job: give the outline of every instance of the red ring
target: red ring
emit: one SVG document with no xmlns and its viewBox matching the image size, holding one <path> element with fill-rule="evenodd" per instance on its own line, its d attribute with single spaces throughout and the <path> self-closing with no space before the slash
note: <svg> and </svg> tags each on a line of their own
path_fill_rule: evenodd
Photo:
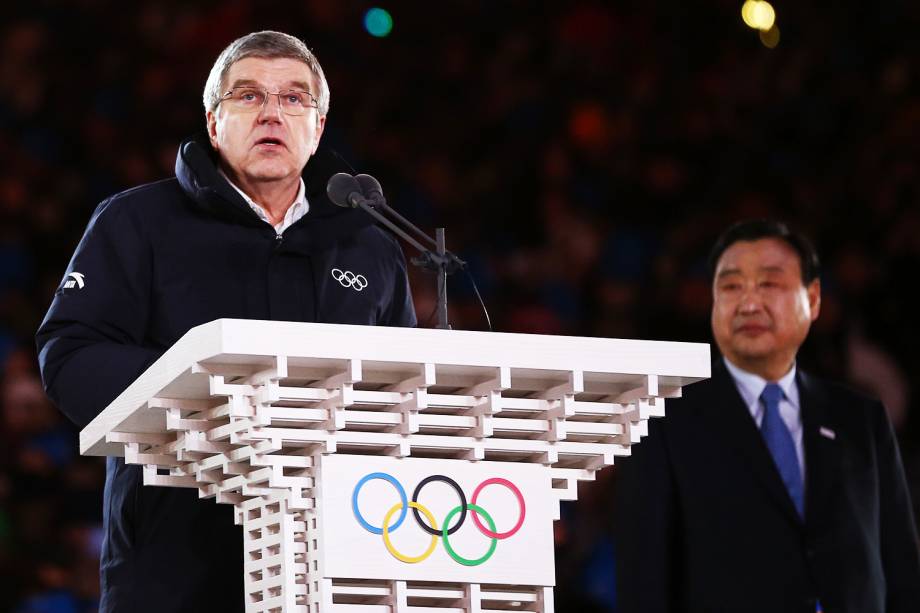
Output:
<svg viewBox="0 0 920 613">
<path fill-rule="evenodd" d="M 476 504 L 477 498 L 482 489 L 488 485 L 493 484 L 498 484 L 503 485 L 510 489 L 517 499 L 519 504 L 520 514 L 519 519 L 512 529 L 502 533 L 498 533 L 490 530 L 483 526 L 478 517 L 478 513 L 474 511 L 471 513 L 474 521 L 480 531 L 485 535 L 489 537 L 501 540 L 509 537 L 513 535 L 519 530 L 523 523 L 526 515 L 526 509 L 524 499 L 519 489 L 507 479 L 497 477 L 484 480 L 475 490 L 471 499 L 471 504 Z"/>
</svg>

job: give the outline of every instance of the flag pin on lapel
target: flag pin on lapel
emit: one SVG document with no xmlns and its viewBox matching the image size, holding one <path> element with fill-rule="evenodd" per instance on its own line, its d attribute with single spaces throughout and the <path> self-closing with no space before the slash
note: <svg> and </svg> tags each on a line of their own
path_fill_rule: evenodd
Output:
<svg viewBox="0 0 920 613">
<path fill-rule="evenodd" d="M 821 426 L 819 430 L 820 435 L 821 435 L 828 439 L 832 440 L 836 440 L 836 435 L 835 431 L 829 428 Z"/>
</svg>

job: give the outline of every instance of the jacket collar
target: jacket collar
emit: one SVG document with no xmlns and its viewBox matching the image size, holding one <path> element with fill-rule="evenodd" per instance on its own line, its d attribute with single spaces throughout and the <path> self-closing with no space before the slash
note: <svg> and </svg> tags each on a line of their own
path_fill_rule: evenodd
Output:
<svg viewBox="0 0 920 613">
<path fill-rule="evenodd" d="M 806 512 L 806 524 L 813 528 L 822 517 L 827 518 L 827 507 L 830 502 L 832 486 L 840 474 L 840 442 L 836 438 L 843 434 L 837 423 L 831 402 L 827 393 L 827 388 L 812 376 L 800 370 L 797 374 L 797 382 L 799 387 L 802 406 L 803 438 L 806 460 L 805 500 Z"/>
<path fill-rule="evenodd" d="M 291 227 L 294 232 L 285 232 L 287 248 L 297 251 L 311 251 L 328 246 L 337 240 L 373 224 L 374 220 L 362 210 L 340 208 L 332 203 L 326 194 L 326 183 L 333 174 L 349 170 L 344 162 L 335 155 L 330 148 L 321 146 L 308 162 L 302 174 L 310 207 L 309 213 Z M 206 134 L 202 132 L 183 141 L 179 148 L 176 163 L 176 176 L 183 190 L 189 197 L 196 208 L 210 215 L 241 225 L 270 228 L 248 205 L 242 197 L 218 171 L 217 155 L 211 146 Z M 322 227 L 322 232 L 303 232 L 320 223 Z"/>
<path fill-rule="evenodd" d="M 722 360 L 718 359 L 713 364 L 711 381 L 713 386 L 715 401 L 704 407 L 704 411 L 709 415 L 711 427 L 720 432 L 719 438 L 726 441 L 741 457 L 748 467 L 754 479 L 760 483 L 770 494 L 770 498 L 788 518 L 793 523 L 801 526 L 801 521 L 786 490 L 768 449 L 749 409 L 742 398 L 731 375 Z"/>
<path fill-rule="evenodd" d="M 759 430 L 723 361 L 719 359 L 713 362 L 711 382 L 714 392 L 714 401 L 702 408 L 709 417 L 711 428 L 720 433 L 720 438 L 727 441 L 747 465 L 752 475 L 769 493 L 770 497 L 788 519 L 802 528 L 802 523 L 790 499 Z M 837 442 L 820 433 L 822 428 L 837 431 L 824 386 L 798 367 L 796 374 L 802 416 L 806 471 L 805 486 L 805 527 L 809 529 L 816 527 L 815 522 L 824 515 L 834 481 L 839 472 Z"/>
</svg>

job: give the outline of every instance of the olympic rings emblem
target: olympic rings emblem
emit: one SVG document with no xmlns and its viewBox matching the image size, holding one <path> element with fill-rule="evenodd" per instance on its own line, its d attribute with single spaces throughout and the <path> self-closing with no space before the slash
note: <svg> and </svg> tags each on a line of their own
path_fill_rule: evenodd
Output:
<svg viewBox="0 0 920 613">
<path fill-rule="evenodd" d="M 337 268 L 332 268 L 331 273 L 332 277 L 344 287 L 351 287 L 357 291 L 361 291 L 368 286 L 368 281 L 366 277 L 360 274 L 356 275 L 350 271 L 343 271 Z"/>
<path fill-rule="evenodd" d="M 526 517 L 526 505 L 522 494 L 518 487 L 507 479 L 495 477 L 484 480 L 475 489 L 469 503 L 458 483 L 445 475 L 430 475 L 418 483 L 410 501 L 401 483 L 389 473 L 374 472 L 366 475 L 355 486 L 352 496 L 353 512 L 359 524 L 373 534 L 382 535 L 385 546 L 390 554 L 404 563 L 418 563 L 429 557 L 435 551 L 438 536 L 442 538 L 445 550 L 452 559 L 465 566 L 477 566 L 487 561 L 495 552 L 498 540 L 507 539 L 519 531 Z M 494 521 L 487 511 L 476 503 L 480 494 L 485 487 L 495 484 L 505 486 L 516 496 L 519 508 L 519 518 L 512 528 L 504 532 L 497 532 Z M 361 488 L 368 482 L 376 479 L 383 480 L 391 484 L 397 491 L 400 501 L 391 507 L 385 514 L 381 528 L 371 525 L 362 515 L 358 507 L 358 498 Z M 435 481 L 441 481 L 453 488 L 459 498 L 460 504 L 447 513 L 441 528 L 437 526 L 436 520 L 431 511 L 417 501 L 424 486 Z M 408 556 L 396 550 L 390 539 L 390 534 L 401 526 L 407 515 L 411 507 L 414 518 L 419 527 L 432 536 L 429 545 L 419 556 Z M 449 539 L 465 522 L 468 512 L 481 533 L 490 539 L 490 545 L 485 554 L 475 559 L 463 558 L 451 547 Z M 459 514 L 458 522 L 449 528 L 452 519 Z M 478 516 L 484 517 L 489 528 L 484 527 Z M 398 512 L 398 516 L 391 526 L 392 517 Z M 427 520 L 427 524 L 422 518 L 422 514 Z"/>
</svg>

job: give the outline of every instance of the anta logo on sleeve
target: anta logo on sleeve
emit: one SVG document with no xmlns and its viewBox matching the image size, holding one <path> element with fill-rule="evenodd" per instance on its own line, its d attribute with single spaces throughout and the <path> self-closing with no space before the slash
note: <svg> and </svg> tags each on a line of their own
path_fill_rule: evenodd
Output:
<svg viewBox="0 0 920 613">
<path fill-rule="evenodd" d="M 77 272 L 72 272 L 67 275 L 63 287 L 65 289 L 70 289 L 75 287 L 81 289 L 84 287 L 85 283 L 84 279 L 85 275 L 81 273 Z"/>
</svg>

